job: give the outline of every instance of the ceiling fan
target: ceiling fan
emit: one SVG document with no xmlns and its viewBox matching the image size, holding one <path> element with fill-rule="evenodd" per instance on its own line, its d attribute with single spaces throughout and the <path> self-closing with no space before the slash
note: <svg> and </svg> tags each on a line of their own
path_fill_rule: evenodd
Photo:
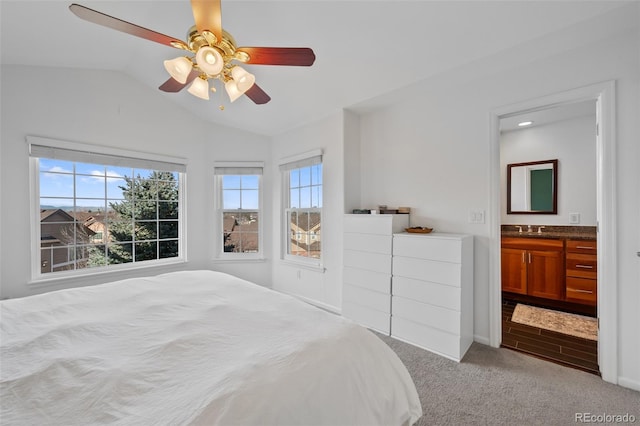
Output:
<svg viewBox="0 0 640 426">
<path fill-rule="evenodd" d="M 188 93 L 203 99 L 209 99 L 209 91 L 216 91 L 215 85 L 210 83 L 219 80 L 224 87 L 232 103 L 244 94 L 257 104 L 265 104 L 272 99 L 255 82 L 255 77 L 237 64 L 239 63 L 257 65 L 311 66 L 315 60 L 315 54 L 311 48 L 285 47 L 238 47 L 233 37 L 222 28 L 221 19 L 221 0 L 190 0 L 195 23 L 188 31 L 186 42 L 122 20 L 78 4 L 72 4 L 68 7 L 75 15 L 87 21 L 139 37 L 189 52 L 189 56 L 181 56 L 171 60 L 164 61 L 165 68 L 171 77 L 158 88 L 166 92 L 178 92 L 189 84 Z"/>
</svg>

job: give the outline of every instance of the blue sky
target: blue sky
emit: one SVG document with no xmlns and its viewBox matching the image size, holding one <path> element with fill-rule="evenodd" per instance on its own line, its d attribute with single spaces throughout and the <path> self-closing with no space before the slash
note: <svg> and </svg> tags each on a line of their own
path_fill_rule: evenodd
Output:
<svg viewBox="0 0 640 426">
<path fill-rule="evenodd" d="M 94 207 L 103 209 L 108 206 L 109 202 L 116 202 L 123 199 L 122 191 L 118 186 L 125 186 L 124 177 L 140 176 L 144 178 L 151 174 L 153 170 L 137 169 L 122 167 L 108 166 L 86 163 L 75 163 L 66 161 L 47 159 L 40 159 L 40 204 L 64 207 L 70 207 L 74 205 L 74 190 L 77 206 L 84 207 Z"/>
</svg>

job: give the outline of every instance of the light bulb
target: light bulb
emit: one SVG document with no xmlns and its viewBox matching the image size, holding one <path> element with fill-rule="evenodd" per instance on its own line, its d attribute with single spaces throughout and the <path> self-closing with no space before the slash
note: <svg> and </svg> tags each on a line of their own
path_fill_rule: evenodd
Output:
<svg viewBox="0 0 640 426">
<path fill-rule="evenodd" d="M 220 52 L 216 49 L 209 46 L 205 46 L 200 48 L 196 54 L 196 61 L 199 68 L 204 72 L 209 75 L 214 76 L 218 75 L 223 70 L 224 64 L 224 60 Z"/>
<path fill-rule="evenodd" d="M 181 84 L 185 84 L 194 64 L 188 58 L 184 57 L 179 57 L 174 59 L 164 61 L 164 66 L 169 75 Z"/>
<path fill-rule="evenodd" d="M 231 102 L 233 102 L 240 97 L 243 93 L 239 90 L 237 85 L 235 81 L 230 79 L 225 84 L 225 88 L 229 97 Z"/>
<path fill-rule="evenodd" d="M 255 76 L 245 70 L 239 66 L 234 66 L 231 71 L 233 79 L 236 83 L 238 90 L 243 94 L 252 87 L 255 82 Z"/>
<path fill-rule="evenodd" d="M 188 89 L 188 92 L 195 96 L 205 100 L 209 100 L 209 85 L 208 80 L 199 77 L 195 79 Z"/>
</svg>

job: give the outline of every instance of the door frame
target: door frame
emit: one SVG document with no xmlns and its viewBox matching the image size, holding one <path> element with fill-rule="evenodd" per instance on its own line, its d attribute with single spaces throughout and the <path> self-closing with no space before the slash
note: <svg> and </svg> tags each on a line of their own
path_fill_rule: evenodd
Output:
<svg viewBox="0 0 640 426">
<path fill-rule="evenodd" d="M 616 187 L 616 142 L 615 79 L 497 108 L 490 112 L 490 215 L 490 235 L 489 248 L 490 254 L 489 335 L 490 345 L 499 348 L 502 338 L 501 302 L 500 228 L 501 216 L 500 145 L 500 119 L 561 105 L 590 100 L 596 100 L 596 122 L 597 224 L 598 271 L 597 276 L 597 311 L 599 328 L 598 345 L 598 362 L 603 381 L 618 384 L 618 346 L 617 305 L 618 289 L 616 260 L 617 256 L 616 243 Z"/>
</svg>

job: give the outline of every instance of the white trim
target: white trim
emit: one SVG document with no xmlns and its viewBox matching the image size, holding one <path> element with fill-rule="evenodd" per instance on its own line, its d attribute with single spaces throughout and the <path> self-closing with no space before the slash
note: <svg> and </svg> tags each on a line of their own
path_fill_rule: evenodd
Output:
<svg viewBox="0 0 640 426">
<path fill-rule="evenodd" d="M 311 151 L 304 152 L 301 154 L 292 155 L 288 157 L 281 158 L 278 162 L 278 166 L 282 166 L 286 164 L 295 163 L 299 161 L 307 160 L 307 159 L 320 156 L 322 158 L 322 149 L 317 148 Z"/>
<path fill-rule="evenodd" d="M 187 166 L 187 158 L 174 157 L 158 154 L 104 146 L 60 140 L 35 136 L 26 136 L 26 141 L 29 146 L 34 145 L 79 152 L 92 153 L 117 157 L 124 157 L 147 160 L 175 165 Z M 175 170 L 183 172 L 185 170 Z"/>
<path fill-rule="evenodd" d="M 214 170 L 217 168 L 264 168 L 264 161 L 214 161 Z"/>
<path fill-rule="evenodd" d="M 214 167 L 214 209 L 216 217 L 216 225 L 215 235 L 213 239 L 215 246 L 213 252 L 214 256 L 213 261 L 218 262 L 264 261 L 264 230 L 263 185 L 264 176 L 262 173 L 258 174 L 258 194 L 259 198 L 258 211 L 259 217 L 258 240 L 258 252 L 246 253 L 232 253 L 224 252 L 223 243 L 224 220 L 222 215 L 226 211 L 242 211 L 231 209 L 223 210 L 222 201 L 222 186 L 223 174 L 215 174 L 215 165 Z M 235 164 L 250 164 L 249 162 L 245 163 L 239 162 Z M 216 164 L 221 164 L 217 161 Z"/>
<path fill-rule="evenodd" d="M 144 261 L 110 265 L 98 267 L 46 273 L 41 273 L 40 262 L 41 242 L 41 236 L 39 172 L 39 158 L 30 156 L 29 160 L 31 232 L 31 273 L 28 285 L 36 287 L 45 287 L 58 283 L 63 279 L 67 280 L 81 277 L 105 275 L 125 271 L 187 263 L 187 229 L 186 184 L 187 176 L 186 172 L 179 172 L 178 187 L 178 195 L 179 211 L 178 220 L 179 232 L 178 236 L 179 256 L 170 258 L 163 258 Z M 96 152 L 117 157 L 129 156 L 132 152 L 137 155 L 146 155 L 139 152 L 118 149 L 37 137 L 27 136 L 26 143 L 41 143 L 45 146 L 51 142 L 55 148 L 77 150 L 92 148 L 89 152 Z M 168 164 L 176 164 L 176 158 L 149 154 L 153 161 L 161 161 Z"/>
<path fill-rule="evenodd" d="M 618 384 L 623 387 L 631 389 L 638 391 L 640 391 L 640 382 L 636 380 L 631 379 L 624 377 L 619 377 L 618 380 Z"/>
<path fill-rule="evenodd" d="M 598 275 L 598 314 L 600 325 L 598 345 L 599 365 L 603 380 L 615 384 L 619 383 L 618 370 L 618 347 L 617 304 L 618 290 L 616 261 L 617 257 L 616 240 L 616 172 L 615 95 L 615 81 L 612 80 L 578 88 L 519 103 L 496 108 L 490 114 L 490 225 L 490 278 L 489 282 L 490 330 L 489 339 L 491 346 L 498 347 L 501 341 L 501 320 L 500 211 L 501 206 L 500 187 L 500 143 L 499 120 L 526 112 L 532 112 L 556 106 L 589 100 L 596 100 L 600 131 L 597 137 L 597 161 Z"/>
</svg>

